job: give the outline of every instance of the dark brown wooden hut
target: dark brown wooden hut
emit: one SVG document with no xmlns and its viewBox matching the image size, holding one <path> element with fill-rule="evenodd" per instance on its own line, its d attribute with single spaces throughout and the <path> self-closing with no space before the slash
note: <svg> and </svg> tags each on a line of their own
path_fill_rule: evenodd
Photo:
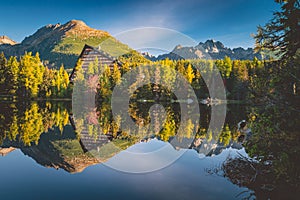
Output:
<svg viewBox="0 0 300 200">
<path fill-rule="evenodd" d="M 85 45 L 78 59 L 81 59 L 82 63 L 82 69 L 86 72 L 91 61 L 92 63 L 96 58 L 97 56 L 99 63 L 99 65 L 102 66 L 106 65 L 110 67 L 112 71 L 112 69 L 114 64 L 117 63 L 118 67 L 121 67 L 122 65 L 122 64 L 118 59 L 111 56 L 107 53 L 103 51 L 99 48 L 97 48 L 87 45 Z M 75 65 L 72 72 L 70 75 L 70 81 L 73 81 L 76 75 L 76 72 Z"/>
</svg>

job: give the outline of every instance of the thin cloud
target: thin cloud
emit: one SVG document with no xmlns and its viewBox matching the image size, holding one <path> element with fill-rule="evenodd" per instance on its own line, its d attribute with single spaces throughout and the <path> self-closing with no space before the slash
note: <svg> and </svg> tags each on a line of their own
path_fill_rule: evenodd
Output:
<svg viewBox="0 0 300 200">
<path fill-rule="evenodd" d="M 139 51 L 144 51 L 146 50 L 151 52 L 149 53 L 156 54 L 155 52 L 161 51 L 159 52 L 170 52 L 175 46 L 179 44 L 183 46 L 194 46 L 198 43 L 188 36 L 177 31 L 170 29 L 155 27 L 145 27 L 141 28 L 129 30 L 116 35 L 115 36 L 117 39 L 135 49 Z"/>
</svg>

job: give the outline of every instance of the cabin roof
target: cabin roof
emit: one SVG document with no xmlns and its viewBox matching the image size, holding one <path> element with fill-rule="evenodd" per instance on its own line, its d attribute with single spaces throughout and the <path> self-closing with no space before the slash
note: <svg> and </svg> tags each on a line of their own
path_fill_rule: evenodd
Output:
<svg viewBox="0 0 300 200">
<path fill-rule="evenodd" d="M 112 62 L 110 63 L 116 63 L 120 66 L 121 66 L 124 64 L 121 62 L 116 58 L 112 56 L 106 52 L 102 50 L 99 48 L 93 47 L 89 45 L 85 44 L 77 60 L 80 59 L 82 59 L 84 56 L 86 51 L 87 51 L 91 52 L 89 51 L 97 52 L 99 56 L 104 57 L 109 60 Z M 69 78 L 70 80 L 71 81 L 76 69 L 75 70 L 76 65 L 75 65 L 71 73 Z"/>
<path fill-rule="evenodd" d="M 90 49 L 97 52 L 102 55 L 112 60 L 119 62 L 119 64 L 123 64 L 119 61 L 118 60 L 118 59 L 112 56 L 108 53 L 104 51 L 99 48 L 93 47 L 89 45 L 85 44 L 85 45 L 82 50 L 79 56 L 79 58 L 82 58 L 86 49 Z"/>
</svg>

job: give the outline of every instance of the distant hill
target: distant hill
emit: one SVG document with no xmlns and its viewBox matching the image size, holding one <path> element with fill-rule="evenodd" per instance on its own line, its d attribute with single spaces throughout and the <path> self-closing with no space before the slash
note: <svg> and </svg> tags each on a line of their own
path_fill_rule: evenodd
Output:
<svg viewBox="0 0 300 200">
<path fill-rule="evenodd" d="M 113 56 L 119 56 L 123 54 L 129 54 L 130 51 L 135 56 L 139 56 L 131 49 L 127 45 L 123 44 L 110 35 L 108 32 L 91 28 L 82 21 L 76 20 L 72 20 L 62 25 L 58 23 L 54 25 L 50 24 L 39 29 L 32 35 L 24 39 L 21 43 L 17 44 L 6 38 L 6 36 L 0 38 L 0 51 L 4 52 L 6 56 L 20 56 L 24 54 L 24 52 L 39 52 L 41 59 L 45 61 L 48 66 L 58 68 L 62 64 L 64 64 L 66 68 L 73 68 L 82 49 L 85 44 L 96 47 L 101 46 L 101 49 Z M 142 59 L 145 59 L 141 56 Z"/>
<path fill-rule="evenodd" d="M 220 41 L 208 40 L 204 43 L 200 42 L 199 44 L 193 47 L 184 47 L 180 45 L 178 45 L 169 53 L 157 56 L 158 57 L 150 56 L 146 53 L 143 54 L 145 58 L 152 60 L 152 61 L 157 60 L 162 60 L 166 58 L 168 58 L 174 60 L 183 59 L 181 58 L 190 59 L 222 59 L 226 56 L 227 56 L 234 60 L 251 60 L 255 57 L 259 59 L 263 59 L 262 52 L 255 52 L 253 48 L 244 49 L 240 47 L 231 49 L 227 47 L 224 46 Z"/>
</svg>

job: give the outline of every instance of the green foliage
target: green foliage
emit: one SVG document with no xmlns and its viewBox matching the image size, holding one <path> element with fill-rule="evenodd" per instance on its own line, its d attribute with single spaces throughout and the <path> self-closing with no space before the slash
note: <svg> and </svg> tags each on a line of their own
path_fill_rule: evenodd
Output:
<svg viewBox="0 0 300 200">
<path fill-rule="evenodd" d="M 68 73 L 65 70 L 63 64 L 60 69 L 55 73 L 55 81 L 54 85 L 56 86 L 55 91 L 55 96 L 60 97 L 64 97 L 68 96 L 69 77 Z"/>
<path fill-rule="evenodd" d="M 93 66 L 94 70 L 93 68 L 94 74 L 99 74 L 100 70 L 99 62 L 98 57 L 96 57 L 93 63 Z"/>
<path fill-rule="evenodd" d="M 68 112 L 65 108 L 61 109 L 59 105 L 54 107 L 50 102 L 46 102 L 45 105 L 40 105 L 36 102 L 32 102 L 24 106 L 22 104 L 18 104 L 2 103 L 0 118 L 0 127 L 2 131 L 0 135 L 0 140 L 2 141 L 7 138 L 13 141 L 17 141 L 21 142 L 24 146 L 30 146 L 36 144 L 38 144 L 41 134 L 48 131 L 48 129 L 55 127 L 59 127 L 60 129 L 67 124 L 69 120 L 69 116 Z"/>
<path fill-rule="evenodd" d="M 52 69 L 45 68 L 44 74 L 43 77 L 43 82 L 40 86 L 40 91 L 39 96 L 43 98 L 48 98 L 52 96 L 54 91 L 55 85 L 55 70 L 50 70 Z"/>
<path fill-rule="evenodd" d="M 111 36 L 107 34 L 100 37 L 82 37 L 74 35 L 68 35 L 68 37 L 63 38 L 59 43 L 55 45 L 55 46 L 47 58 L 51 61 L 55 57 L 59 57 L 55 54 L 64 55 L 76 55 L 67 57 L 69 56 L 64 57 L 63 55 L 61 60 L 55 64 L 58 65 L 65 64 L 69 69 L 75 65 L 75 61 L 76 57 L 80 54 L 85 44 L 95 47 L 100 47 L 102 51 L 103 51 L 114 57 L 118 58 L 121 62 L 128 63 L 145 63 L 150 61 L 146 59 L 136 51 L 131 49 L 127 45 L 123 44 Z M 93 63 L 94 68 L 93 72 L 98 73 L 96 68 L 98 60 Z M 89 70 L 92 72 L 92 69 Z"/>
<path fill-rule="evenodd" d="M 20 61 L 19 82 L 20 85 L 19 90 L 19 94 L 24 97 L 37 97 L 39 90 L 39 85 L 42 83 L 43 79 L 44 67 L 41 62 L 38 53 L 34 56 L 29 52 L 30 53 L 25 53 L 25 55 L 21 57 Z"/>
<path fill-rule="evenodd" d="M 108 71 L 101 75 L 99 79 L 99 91 L 101 91 L 100 95 L 102 99 L 110 98 L 111 92 L 107 92 L 113 89 L 116 84 L 121 84 L 121 75 L 127 72 L 131 68 L 133 68 L 138 65 L 146 67 L 138 72 L 134 78 L 136 80 L 129 89 L 133 88 L 143 80 L 150 80 L 151 76 L 157 84 L 145 86 L 149 92 L 139 93 L 139 98 L 149 99 L 158 98 L 171 99 L 173 94 L 166 91 L 171 91 L 176 86 L 183 87 L 179 85 L 175 85 L 178 78 L 178 71 L 194 89 L 199 99 L 200 98 L 205 98 L 209 95 L 207 85 L 212 84 L 211 82 L 206 83 L 202 78 L 203 74 L 211 81 L 209 77 L 212 75 L 213 70 L 219 70 L 223 80 L 227 93 L 227 98 L 235 100 L 249 100 L 254 97 L 253 93 L 255 93 L 256 88 L 250 87 L 255 83 L 257 75 L 265 68 L 265 63 L 269 63 L 267 61 L 263 62 L 255 58 L 252 61 L 248 60 L 243 61 L 237 60 L 232 61 L 229 57 L 226 57 L 222 60 L 218 60 L 214 61 L 210 60 L 185 60 L 173 61 L 168 59 L 154 62 L 141 64 L 133 62 L 134 63 L 124 63 L 119 69 L 115 66 L 110 66 L 111 70 L 108 74 Z M 90 74 L 90 68 L 92 72 L 92 65 L 91 62 L 86 74 Z M 147 70 L 147 67 L 153 67 L 155 70 L 151 72 Z M 159 68 L 155 66 L 161 66 Z M 216 68 L 213 67 L 215 64 Z"/>
<path fill-rule="evenodd" d="M 0 67 L 0 71 L 2 70 L 0 77 L 0 86 L 2 90 L 2 95 L 16 96 L 19 98 L 25 98 L 25 99 L 41 97 L 44 98 L 53 98 L 70 97 L 71 94 L 69 82 L 69 76 L 63 66 L 58 70 L 46 68 L 42 63 L 37 52 L 34 57 L 30 52 L 24 54 L 18 62 L 17 57 L 10 57 L 9 60 L 3 59 L 4 55 L 0 55 L 0 59 L 2 64 Z"/>
<path fill-rule="evenodd" d="M 290 0 L 288 1 L 276 0 L 277 3 L 281 4 L 281 10 L 273 13 L 274 16 L 273 19 L 264 26 L 259 26 L 257 32 L 255 36 L 256 42 L 256 48 L 264 50 L 265 49 L 270 50 L 277 53 L 277 55 L 282 55 L 286 58 L 292 57 L 296 54 L 300 47 L 300 41 L 299 43 L 300 33 L 300 5 L 299 0 Z"/>
<path fill-rule="evenodd" d="M 191 64 L 188 64 L 187 68 L 186 69 L 184 74 L 188 82 L 191 84 L 193 80 L 195 77 L 195 73 L 194 72 Z"/>
<path fill-rule="evenodd" d="M 169 117 L 165 123 L 164 126 L 163 130 L 157 135 L 159 136 L 161 140 L 165 141 L 169 141 L 170 138 L 174 136 L 175 136 L 176 132 L 176 126 L 175 121 L 171 116 L 167 116 Z"/>
<path fill-rule="evenodd" d="M 137 66 L 143 64 L 148 64 L 152 62 L 142 56 L 141 54 L 134 50 L 127 50 L 122 54 L 116 55 L 121 62 L 124 63 L 131 64 L 133 66 Z"/>
<path fill-rule="evenodd" d="M 82 62 L 79 58 L 74 69 L 75 74 L 76 72 L 75 76 L 75 80 L 73 81 L 79 82 L 83 82 L 84 80 L 84 72 L 82 68 Z"/>
<path fill-rule="evenodd" d="M 226 57 L 222 60 L 218 60 L 216 61 L 216 65 L 221 72 L 222 73 L 222 77 L 227 78 L 229 78 L 230 75 L 232 70 L 232 62 L 230 58 L 231 57 L 225 56 Z"/>
<path fill-rule="evenodd" d="M 94 66 L 92 62 L 90 62 L 88 66 L 87 73 L 89 75 L 93 75 L 95 73 L 94 68 Z"/>
<path fill-rule="evenodd" d="M 110 98 L 110 96 L 112 93 L 111 86 L 113 83 L 111 81 L 111 71 L 109 67 L 108 66 L 104 66 L 104 72 L 100 75 L 99 80 L 99 93 L 101 97 L 106 98 Z"/>
<path fill-rule="evenodd" d="M 121 73 L 117 64 L 115 63 L 113 66 L 112 77 L 112 84 L 115 85 L 119 85 L 121 82 Z"/>
<path fill-rule="evenodd" d="M 266 106 L 262 108 L 258 108 L 252 109 L 250 115 L 251 123 L 251 127 L 254 134 L 249 142 L 247 142 L 246 149 L 250 156 L 254 156 L 259 157 L 261 161 L 261 166 L 265 161 L 272 163 L 268 169 L 271 176 L 268 181 L 272 184 L 278 185 L 282 188 L 282 185 L 287 185 L 290 187 L 299 187 L 299 169 L 298 165 L 300 161 L 299 158 L 300 144 L 298 132 L 299 122 L 299 112 L 290 107 L 282 106 L 276 106 Z M 269 175 L 267 174 L 263 176 Z"/>
<path fill-rule="evenodd" d="M 5 83 L 7 75 L 6 68 L 7 61 L 3 52 L 0 55 L 0 89 L 1 93 L 3 93 L 7 92 L 6 89 L 6 85 Z"/>
<path fill-rule="evenodd" d="M 18 88 L 18 76 L 20 68 L 19 67 L 19 62 L 18 62 L 16 57 L 10 57 L 9 61 L 8 59 L 7 67 L 8 75 L 6 77 L 7 82 L 6 83 L 8 88 L 10 88 L 9 93 L 13 95 L 15 95 Z"/>
<path fill-rule="evenodd" d="M 232 134 L 230 129 L 228 125 L 228 123 L 223 130 L 219 138 L 219 142 L 223 144 L 225 146 L 227 146 L 229 143 L 232 137 Z"/>
<path fill-rule="evenodd" d="M 69 35 L 69 36 L 62 39 L 60 43 L 56 44 L 53 50 L 53 52 L 68 54 L 72 54 L 79 55 L 81 52 L 85 44 L 92 46 L 98 46 L 102 42 L 109 38 L 109 36 L 108 35 L 103 37 L 85 37 L 87 38 L 78 37 L 75 35 Z"/>
</svg>

